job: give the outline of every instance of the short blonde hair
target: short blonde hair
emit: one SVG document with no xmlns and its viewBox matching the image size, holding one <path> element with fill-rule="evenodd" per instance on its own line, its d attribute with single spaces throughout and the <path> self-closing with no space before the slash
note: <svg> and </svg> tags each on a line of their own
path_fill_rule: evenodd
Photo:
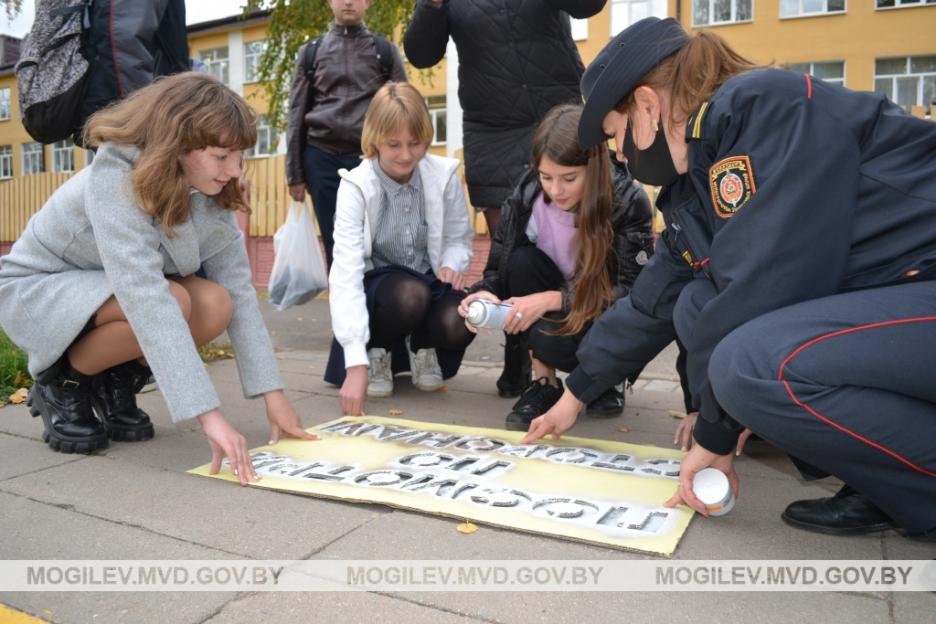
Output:
<svg viewBox="0 0 936 624">
<path fill-rule="evenodd" d="M 391 134 L 406 129 L 416 138 L 427 145 L 431 143 L 433 135 L 432 121 L 426 104 L 420 92 L 411 84 L 404 82 L 387 82 L 376 93 L 370 103 L 364 119 L 361 143 L 362 151 L 366 158 L 373 158 L 378 156 L 377 146 Z"/>
</svg>

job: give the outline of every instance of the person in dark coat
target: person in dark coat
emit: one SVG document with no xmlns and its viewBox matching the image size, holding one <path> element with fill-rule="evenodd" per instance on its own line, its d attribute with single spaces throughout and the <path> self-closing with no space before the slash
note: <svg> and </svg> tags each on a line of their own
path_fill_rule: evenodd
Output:
<svg viewBox="0 0 936 624">
<path fill-rule="evenodd" d="M 581 103 L 580 79 L 584 69 L 578 50 L 572 38 L 569 17 L 586 18 L 601 12 L 607 0 L 418 0 L 404 36 L 404 51 L 409 62 L 416 68 L 431 68 L 443 59 L 450 36 L 457 47 L 459 60 L 459 99 L 463 114 L 464 163 L 470 202 L 476 210 L 484 213 L 488 230 L 493 235 L 497 230 L 501 206 L 528 168 L 532 135 L 541 119 L 554 106 L 566 103 Z M 508 335 L 505 344 L 505 369 L 497 385 L 502 397 L 517 397 L 531 377 L 526 345 L 519 336 Z"/>
<path fill-rule="evenodd" d="M 790 454 L 807 479 L 832 474 L 848 484 L 833 497 L 793 502 L 781 517 L 794 527 L 835 535 L 863 534 L 896 526 L 911 535 L 936 538 L 936 395 L 931 377 L 936 341 L 936 124 L 907 114 L 881 94 L 851 91 L 789 70 L 756 68 L 715 34 L 703 30 L 689 37 L 677 21 L 647 18 L 624 30 L 600 53 L 582 80 L 587 102 L 578 133 L 583 145 L 595 145 L 612 136 L 637 179 L 665 187 L 659 203 L 668 224 L 662 243 L 630 293 L 597 321 L 577 352 L 581 366 L 567 379 L 567 394 L 533 426 L 525 441 L 569 429 L 579 408 L 672 339 L 672 324 L 688 348 L 690 389 L 700 412 L 693 434 L 696 444 L 681 463 L 679 491 L 667 504 L 686 504 L 706 515 L 706 508 L 692 492 L 692 477 L 706 466 L 723 470 L 737 492 L 733 452 L 743 426 Z"/>
<path fill-rule="evenodd" d="M 577 129 L 582 109 L 580 105 L 560 105 L 546 114 L 533 139 L 531 160 L 533 167 L 504 204 L 503 217 L 495 234 L 482 279 L 470 287 L 458 310 L 464 318 L 472 301 L 479 299 L 513 305 L 502 329 L 509 335 L 526 334 L 531 349 L 534 376 L 507 417 L 506 428 L 526 431 L 532 419 L 546 412 L 562 393 L 562 381 L 556 377 L 556 369 L 568 372 L 577 366 L 575 352 L 590 324 L 612 301 L 626 294 L 653 252 L 652 217 L 648 197 L 628 172 L 625 164 L 616 162 L 602 145 L 584 151 L 578 144 Z M 623 396 L 613 385 L 589 404 L 589 414 L 598 417 L 618 416 L 623 410 Z"/>
<path fill-rule="evenodd" d="M 107 0 L 92 0 L 90 13 L 91 19 L 88 43 L 90 65 L 87 90 L 82 106 L 81 123 L 75 137 L 76 143 L 81 144 L 81 130 L 86 120 L 95 112 L 114 101 L 124 98 L 132 92 L 151 83 L 155 78 L 189 70 L 189 54 L 186 27 L 185 0 L 153 0 L 148 2 Z"/>
</svg>

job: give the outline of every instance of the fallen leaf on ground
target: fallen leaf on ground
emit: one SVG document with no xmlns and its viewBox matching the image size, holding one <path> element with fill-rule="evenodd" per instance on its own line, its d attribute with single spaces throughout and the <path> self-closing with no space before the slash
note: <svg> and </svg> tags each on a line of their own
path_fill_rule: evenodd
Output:
<svg viewBox="0 0 936 624">
<path fill-rule="evenodd" d="M 628 427 L 622 427 L 618 429 L 618 431 L 623 433 L 627 433 L 631 432 L 631 429 Z"/>
<path fill-rule="evenodd" d="M 399 416 L 403 414 L 403 410 L 397 408 L 393 408 L 388 410 L 388 414 L 391 416 Z"/>
<path fill-rule="evenodd" d="M 682 419 L 686 418 L 687 414 L 683 412 L 676 410 L 671 410 L 670 409 L 669 414 L 672 418 L 678 419 Z"/>
<path fill-rule="evenodd" d="M 476 532 L 478 529 L 477 525 L 467 521 L 457 526 L 457 532 L 464 534 L 470 534 Z"/>
<path fill-rule="evenodd" d="M 442 393 L 448 392 L 448 386 L 446 385 L 444 385 L 442 386 L 435 391 L 439 392 L 443 392 Z"/>
<path fill-rule="evenodd" d="M 9 396 L 9 402 L 13 404 L 19 404 L 24 403 L 26 399 L 28 394 L 28 388 L 21 388 Z"/>
</svg>

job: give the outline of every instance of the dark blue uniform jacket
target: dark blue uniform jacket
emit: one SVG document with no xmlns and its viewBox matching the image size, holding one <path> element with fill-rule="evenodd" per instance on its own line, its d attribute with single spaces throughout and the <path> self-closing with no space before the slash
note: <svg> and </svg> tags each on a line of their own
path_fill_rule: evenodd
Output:
<svg viewBox="0 0 936 624">
<path fill-rule="evenodd" d="M 577 353 L 580 364 L 566 382 L 575 396 L 586 403 L 612 384 L 621 381 L 675 338 L 672 319 L 680 290 L 692 279 L 711 280 L 713 295 L 702 307 L 692 335 L 683 337 L 690 355 L 689 375 L 693 398 L 701 414 L 694 433 L 697 443 L 714 452 L 728 454 L 736 440 L 739 426 L 719 407 L 708 382 L 708 361 L 715 346 L 732 330 L 751 319 L 787 305 L 848 290 L 936 277 L 936 123 L 911 116 L 879 94 L 855 92 L 786 70 L 755 70 L 730 79 L 688 119 L 689 172 L 661 194 L 658 203 L 668 223 L 657 252 L 638 278 L 629 297 L 620 300 L 596 321 Z"/>
</svg>

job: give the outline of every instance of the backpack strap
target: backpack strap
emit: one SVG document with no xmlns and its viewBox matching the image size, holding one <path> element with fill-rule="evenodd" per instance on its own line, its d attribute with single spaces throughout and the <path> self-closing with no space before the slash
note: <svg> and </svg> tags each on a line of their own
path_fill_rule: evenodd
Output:
<svg viewBox="0 0 936 624">
<path fill-rule="evenodd" d="M 378 61 L 380 68 L 383 81 L 386 82 L 391 80 L 394 62 L 394 56 L 392 50 L 392 43 L 384 37 L 374 34 Z"/>
<path fill-rule="evenodd" d="M 306 77 L 310 84 L 314 83 L 315 62 L 319 45 L 321 43 L 322 37 L 316 37 L 308 42 L 305 46 L 303 54 L 303 64 L 305 69 Z"/>
</svg>

